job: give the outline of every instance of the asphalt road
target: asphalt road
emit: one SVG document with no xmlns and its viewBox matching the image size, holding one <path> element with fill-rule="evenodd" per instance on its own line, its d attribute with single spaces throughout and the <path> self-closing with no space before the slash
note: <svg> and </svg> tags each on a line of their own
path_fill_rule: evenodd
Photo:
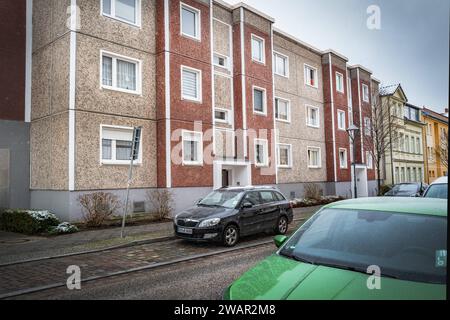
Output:
<svg viewBox="0 0 450 320">
<path fill-rule="evenodd" d="M 90 300 L 101 299 L 147 299 L 156 300 L 160 299 L 181 300 L 221 299 L 222 291 L 243 273 L 251 268 L 264 258 L 277 250 L 273 243 L 248 249 L 244 249 L 220 255 L 177 264 L 152 270 L 133 273 L 90 282 L 82 283 L 80 290 L 69 290 L 65 288 L 59 288 L 16 297 L 16 299 L 86 299 Z"/>
</svg>

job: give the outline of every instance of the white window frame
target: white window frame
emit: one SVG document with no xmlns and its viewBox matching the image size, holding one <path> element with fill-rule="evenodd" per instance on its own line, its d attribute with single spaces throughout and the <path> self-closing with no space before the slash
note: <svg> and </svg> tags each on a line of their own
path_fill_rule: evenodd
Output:
<svg viewBox="0 0 450 320">
<path fill-rule="evenodd" d="M 364 84 L 362 84 L 362 91 L 363 101 L 365 102 L 369 102 L 370 98 L 369 100 L 369 89 L 368 85 Z M 366 93 L 367 91 L 367 95 L 366 97 Z"/>
<path fill-rule="evenodd" d="M 318 169 L 322 167 L 321 158 L 321 149 L 320 147 L 308 146 L 307 147 L 307 151 L 306 155 L 307 159 L 308 168 L 314 169 Z M 318 151 L 318 162 L 319 162 L 317 166 L 315 165 L 311 165 L 310 160 L 308 153 L 311 149 L 311 151 L 313 150 Z"/>
<path fill-rule="evenodd" d="M 122 22 L 130 25 L 133 26 L 141 28 L 141 0 L 135 0 L 136 16 L 136 22 L 134 23 L 131 22 L 121 18 L 115 16 L 115 4 L 116 0 L 111 0 L 111 14 L 107 14 L 103 12 L 103 4 L 104 0 L 100 0 L 100 15 L 103 16 Z"/>
<path fill-rule="evenodd" d="M 194 131 L 186 130 L 182 130 L 182 164 L 185 166 L 203 166 L 203 132 Z M 186 161 L 184 157 L 184 150 L 185 134 L 193 135 L 195 136 L 199 136 L 198 144 L 199 148 L 197 151 L 197 161 Z M 194 140 L 190 140 L 188 141 L 192 141 Z"/>
<path fill-rule="evenodd" d="M 214 66 L 215 66 L 226 69 L 226 70 L 230 70 L 230 66 L 229 62 L 230 60 L 228 56 L 215 52 L 214 51 L 213 58 L 213 62 Z M 216 63 L 215 60 L 215 58 L 216 56 L 220 58 L 223 58 L 225 62 L 225 66 L 221 66 L 221 65 Z"/>
<path fill-rule="evenodd" d="M 214 121 L 217 123 L 230 124 L 230 110 L 228 109 L 217 107 L 215 107 L 214 110 Z M 219 119 L 215 117 L 215 113 L 216 111 L 223 112 L 225 112 L 225 120 Z"/>
<path fill-rule="evenodd" d="M 343 74 L 339 72 L 335 72 L 336 87 L 336 91 L 340 93 L 344 93 L 345 89 L 344 88 L 344 78 Z M 339 90 L 338 87 L 338 83 L 340 83 L 342 88 L 342 90 Z M 340 76 L 341 81 L 338 81 L 338 79 Z"/>
<path fill-rule="evenodd" d="M 304 64 L 304 81 L 305 85 L 306 85 L 312 88 L 318 89 L 319 80 L 318 69 L 318 68 L 312 66 L 305 63 Z M 307 80 L 307 71 L 306 73 L 307 68 L 313 69 L 315 72 L 316 77 L 316 81 L 315 85 L 311 85 Z"/>
<path fill-rule="evenodd" d="M 267 116 L 267 90 L 264 88 L 256 86 L 252 86 L 252 105 L 253 113 L 255 114 Z M 263 112 L 255 110 L 255 97 L 254 92 L 255 94 L 255 89 L 261 91 L 263 91 Z"/>
<path fill-rule="evenodd" d="M 338 109 L 337 110 L 337 117 L 338 130 L 345 131 L 346 131 L 346 115 L 345 111 Z M 340 116 L 343 115 L 344 122 L 344 126 L 342 127 L 341 128 L 340 121 Z"/>
<path fill-rule="evenodd" d="M 99 65 L 100 72 L 99 76 L 100 80 L 100 89 L 105 89 L 110 90 L 139 95 L 142 95 L 142 61 L 140 60 L 103 50 L 100 50 L 100 61 Z M 117 87 L 117 59 L 120 60 L 135 64 L 136 66 L 136 90 L 129 90 Z M 104 85 L 103 82 L 103 58 L 104 56 L 108 57 L 112 59 L 112 86 Z"/>
<path fill-rule="evenodd" d="M 198 9 L 182 2 L 180 2 L 180 34 L 181 36 L 201 42 L 201 11 Z M 197 32 L 197 37 L 187 34 L 183 32 L 183 18 L 182 11 L 183 13 L 183 8 L 196 14 L 196 18 L 197 25 L 195 26 L 196 34 Z"/>
<path fill-rule="evenodd" d="M 102 124 L 100 126 L 100 152 L 99 159 L 100 165 L 130 165 L 131 160 L 116 160 L 116 140 L 111 140 L 111 154 L 112 160 L 107 159 L 103 159 L 103 149 L 102 151 L 103 145 L 102 143 L 103 139 L 103 130 L 106 129 L 122 131 L 131 131 L 131 136 L 133 136 L 133 132 L 134 128 L 126 126 L 106 125 Z M 141 136 L 139 150 L 137 159 L 133 161 L 133 165 L 141 165 L 142 161 L 143 139 L 142 140 L 144 130 L 141 128 Z M 127 139 L 123 141 L 128 141 Z M 133 140 L 128 140 L 131 142 Z"/>
<path fill-rule="evenodd" d="M 251 34 L 251 55 L 252 61 L 265 65 L 266 63 L 265 58 L 265 39 L 254 34 Z M 253 42 L 254 38 L 256 40 L 262 41 L 262 51 L 261 58 L 262 56 L 262 61 L 255 59 L 253 53 Z"/>
<path fill-rule="evenodd" d="M 278 145 L 277 143 L 277 167 L 282 168 L 288 168 L 286 169 L 292 168 L 293 164 L 292 157 L 292 144 L 279 143 Z M 286 147 L 288 150 L 288 164 L 286 165 L 281 165 L 280 162 L 280 151 L 281 147 Z"/>
<path fill-rule="evenodd" d="M 348 156 L 347 149 L 345 148 L 339 148 L 339 153 L 338 155 L 340 168 L 343 169 L 348 169 Z M 343 167 L 341 161 L 340 156 L 341 152 L 344 152 L 345 164 Z"/>
<path fill-rule="evenodd" d="M 274 59 L 273 63 L 274 67 L 274 74 L 278 75 L 282 77 L 289 78 L 289 56 L 288 56 L 276 51 L 274 51 Z M 285 70 L 286 74 L 279 73 L 277 70 L 277 66 L 276 61 L 277 56 L 285 60 Z"/>
<path fill-rule="evenodd" d="M 367 136 L 371 136 L 371 119 L 368 117 L 364 117 L 364 134 Z"/>
<path fill-rule="evenodd" d="M 291 121 L 291 101 L 288 99 L 287 99 L 280 97 L 276 96 L 275 99 L 275 104 L 276 102 L 275 109 L 277 104 L 276 100 L 281 101 L 288 103 L 287 104 L 287 120 L 283 119 L 277 117 L 276 112 L 275 113 L 275 118 L 276 120 L 281 122 L 290 123 Z M 275 111 L 277 111 L 276 109 Z"/>
<path fill-rule="evenodd" d="M 373 169 L 373 159 L 372 154 L 368 151 L 366 151 L 366 154 L 367 166 L 368 169 Z"/>
<path fill-rule="evenodd" d="M 306 116 L 306 124 L 308 127 L 315 128 L 320 128 L 320 111 L 319 107 L 318 107 L 311 105 L 306 104 L 305 106 Z M 318 117 L 317 123 L 318 121 L 317 126 L 309 123 L 308 110 L 309 109 L 316 109 L 317 111 L 317 119 Z"/>
<path fill-rule="evenodd" d="M 254 139 L 254 163 L 256 167 L 267 167 L 269 164 L 268 142 L 268 140 L 266 139 Z M 259 144 L 264 146 L 263 151 L 264 149 L 264 162 L 262 163 L 257 163 L 257 153 L 256 146 Z"/>
<path fill-rule="evenodd" d="M 181 65 L 180 69 L 181 77 L 181 81 L 180 85 L 181 91 L 181 99 L 184 100 L 191 101 L 199 103 L 202 103 L 202 71 L 203 70 L 197 69 L 183 65 Z M 198 76 L 197 81 L 198 79 L 196 86 L 197 94 L 198 98 L 193 98 L 188 96 L 184 96 L 183 91 L 183 72 L 184 70 L 197 73 Z"/>
</svg>

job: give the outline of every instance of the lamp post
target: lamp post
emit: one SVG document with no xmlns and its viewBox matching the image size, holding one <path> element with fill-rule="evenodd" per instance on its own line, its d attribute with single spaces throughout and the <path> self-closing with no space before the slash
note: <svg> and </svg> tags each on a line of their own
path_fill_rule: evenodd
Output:
<svg viewBox="0 0 450 320">
<path fill-rule="evenodd" d="M 354 197 L 357 198 L 357 193 L 356 174 L 356 149 L 354 141 L 355 143 L 356 134 L 359 130 L 360 129 L 353 124 L 352 124 L 346 130 L 352 142 L 353 164 L 352 162 L 353 167 L 354 185 Z"/>
</svg>

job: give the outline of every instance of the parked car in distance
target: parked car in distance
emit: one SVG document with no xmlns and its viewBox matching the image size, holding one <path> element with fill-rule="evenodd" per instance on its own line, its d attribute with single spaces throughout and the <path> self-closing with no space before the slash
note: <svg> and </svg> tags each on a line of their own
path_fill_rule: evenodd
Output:
<svg viewBox="0 0 450 320">
<path fill-rule="evenodd" d="M 225 290 L 223 298 L 227 300 L 277 300 L 281 299 L 298 300 L 324 300 L 339 299 L 352 300 L 375 299 L 403 300 L 410 299 L 446 299 L 447 223 L 447 201 L 440 199 L 412 198 L 408 199 L 374 197 L 340 201 L 325 206 L 309 219 L 289 239 L 285 236 L 275 236 L 275 243 L 279 250 L 245 273 Z"/>
<path fill-rule="evenodd" d="M 176 236 L 183 239 L 198 241 L 219 241 L 229 247 L 236 245 L 240 237 L 271 230 L 277 234 L 286 234 L 289 225 L 293 219 L 293 212 L 292 205 L 280 191 L 271 187 L 238 187 L 236 188 L 223 188 L 212 192 L 193 207 L 178 214 L 174 220 L 174 228 Z"/>
<path fill-rule="evenodd" d="M 421 197 L 428 186 L 427 184 L 423 183 L 417 183 L 413 182 L 415 183 L 405 183 L 395 184 L 389 191 L 384 194 L 384 196 L 397 197 Z"/>
<path fill-rule="evenodd" d="M 437 179 L 433 182 L 430 185 L 427 189 L 424 194 L 424 197 L 429 198 L 433 198 L 448 199 L 448 178 L 449 177 L 445 176 Z"/>
</svg>

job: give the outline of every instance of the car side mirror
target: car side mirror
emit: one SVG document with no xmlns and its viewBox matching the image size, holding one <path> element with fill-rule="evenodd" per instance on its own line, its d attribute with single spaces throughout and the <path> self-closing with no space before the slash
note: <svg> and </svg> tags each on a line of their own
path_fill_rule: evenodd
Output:
<svg viewBox="0 0 450 320">
<path fill-rule="evenodd" d="M 196 201 L 196 205 L 197 205 L 204 199 L 201 198 Z"/>
<path fill-rule="evenodd" d="M 278 235 L 274 237 L 274 242 L 277 248 L 279 248 L 287 241 L 288 237 L 283 235 Z"/>
<path fill-rule="evenodd" d="M 242 205 L 242 209 L 249 209 L 253 207 L 254 206 L 250 203 L 245 203 Z"/>
</svg>

